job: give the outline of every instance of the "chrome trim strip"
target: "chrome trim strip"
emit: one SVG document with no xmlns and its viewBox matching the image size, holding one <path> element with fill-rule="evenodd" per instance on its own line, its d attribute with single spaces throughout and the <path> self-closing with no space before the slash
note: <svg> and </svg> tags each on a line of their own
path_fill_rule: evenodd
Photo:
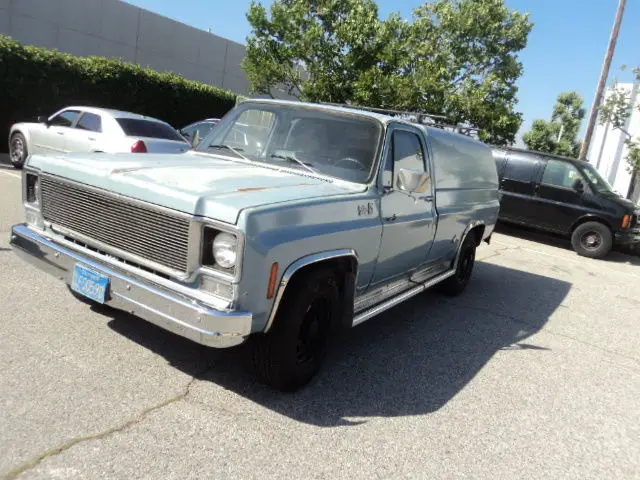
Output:
<svg viewBox="0 0 640 480">
<path fill-rule="evenodd" d="M 289 282 L 295 273 L 303 267 L 316 263 L 337 258 L 351 257 L 358 261 L 357 253 L 352 249 L 342 249 L 317 253 L 301 258 L 289 265 L 282 276 L 271 310 L 268 321 L 264 329 L 264 333 L 267 333 L 271 328 L 284 293 Z"/>
<path fill-rule="evenodd" d="M 427 282 L 417 286 L 405 292 L 378 305 L 355 316 L 352 325 L 354 327 L 374 317 L 391 308 L 420 293 L 455 274 L 455 268 L 454 270 L 450 270 L 434 278 Z"/>
</svg>

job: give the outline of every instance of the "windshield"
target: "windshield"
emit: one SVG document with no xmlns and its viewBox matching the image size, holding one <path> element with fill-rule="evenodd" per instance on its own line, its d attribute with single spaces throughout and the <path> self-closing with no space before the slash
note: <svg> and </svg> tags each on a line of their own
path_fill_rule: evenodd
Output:
<svg viewBox="0 0 640 480">
<path fill-rule="evenodd" d="M 599 173 L 593 166 L 585 162 L 582 166 L 583 173 L 586 175 L 589 181 L 596 190 L 602 193 L 615 193 L 611 186 Z"/>
<path fill-rule="evenodd" d="M 221 154 L 253 161 L 288 167 L 329 176 L 357 183 L 366 183 L 371 176 L 381 136 L 382 126 L 375 120 L 349 114 L 293 105 L 269 105 L 246 102 L 226 116 L 197 147 L 198 151 Z"/>
</svg>

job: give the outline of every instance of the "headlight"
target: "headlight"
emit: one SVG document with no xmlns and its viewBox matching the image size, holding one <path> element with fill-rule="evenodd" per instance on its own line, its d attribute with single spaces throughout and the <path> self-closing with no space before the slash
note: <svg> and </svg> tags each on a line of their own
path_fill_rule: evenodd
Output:
<svg viewBox="0 0 640 480">
<path fill-rule="evenodd" d="M 212 249 L 213 256 L 217 264 L 222 268 L 229 269 L 235 265 L 237 257 L 237 238 L 229 233 L 219 233 L 215 238 L 213 242 Z"/>
<path fill-rule="evenodd" d="M 38 204 L 39 194 L 39 180 L 38 176 L 27 172 L 26 177 L 26 199 L 27 203 L 34 204 Z"/>
</svg>

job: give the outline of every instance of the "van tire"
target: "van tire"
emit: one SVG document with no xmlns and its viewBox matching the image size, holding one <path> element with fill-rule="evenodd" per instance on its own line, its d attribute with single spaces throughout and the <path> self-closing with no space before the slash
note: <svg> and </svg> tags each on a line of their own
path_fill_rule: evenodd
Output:
<svg viewBox="0 0 640 480">
<path fill-rule="evenodd" d="M 476 238 L 472 231 L 466 237 L 462 246 L 459 252 L 459 257 L 456 270 L 454 274 L 439 284 L 438 288 L 440 292 L 447 296 L 456 296 L 460 294 L 464 291 L 470 280 L 475 262 L 476 248 Z"/>
<path fill-rule="evenodd" d="M 308 383 L 319 370 L 326 356 L 335 328 L 341 317 L 340 312 L 341 304 L 338 283 L 335 275 L 330 269 L 318 268 L 302 274 L 288 287 L 271 329 L 268 333 L 256 335 L 253 339 L 252 357 L 254 370 L 258 380 L 281 391 L 288 392 L 296 391 Z"/>
<path fill-rule="evenodd" d="M 579 255 L 591 258 L 603 258 L 611 251 L 613 244 L 613 236 L 610 229 L 605 225 L 599 222 L 586 222 L 578 226 L 573 232 L 571 238 L 572 247 Z"/>
</svg>

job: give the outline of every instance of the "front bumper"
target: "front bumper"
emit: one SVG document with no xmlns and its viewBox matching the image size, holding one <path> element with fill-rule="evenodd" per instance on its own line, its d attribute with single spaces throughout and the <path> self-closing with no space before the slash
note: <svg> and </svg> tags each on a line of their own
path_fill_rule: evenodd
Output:
<svg viewBox="0 0 640 480">
<path fill-rule="evenodd" d="M 640 230 L 634 230 L 636 229 L 628 231 L 623 232 L 619 232 L 615 234 L 615 244 L 623 246 L 640 246 Z"/>
<path fill-rule="evenodd" d="M 83 254 L 62 246 L 29 228 L 24 224 L 13 226 L 10 242 L 16 254 L 28 262 L 64 281 L 67 285 L 71 285 L 74 266 L 77 262 L 110 278 L 109 292 L 106 305 L 133 314 L 167 330 L 206 346 L 222 348 L 241 344 L 250 333 L 252 325 L 252 314 L 247 312 L 220 311 L 158 285 L 148 280 L 104 264 Z"/>
</svg>

